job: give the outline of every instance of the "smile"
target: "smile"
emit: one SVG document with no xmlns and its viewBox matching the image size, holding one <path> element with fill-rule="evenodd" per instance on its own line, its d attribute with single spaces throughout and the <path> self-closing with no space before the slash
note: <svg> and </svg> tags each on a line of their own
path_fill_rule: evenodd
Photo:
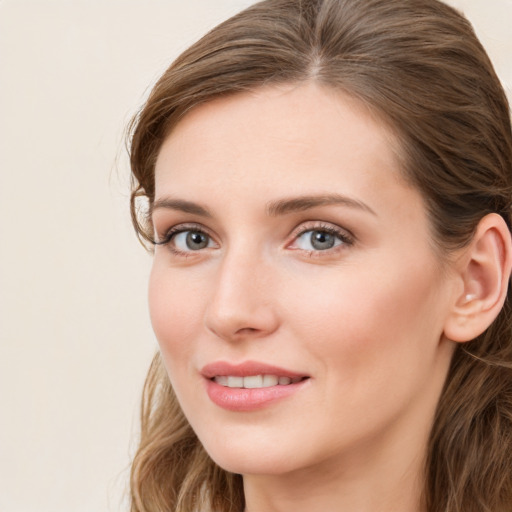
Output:
<svg viewBox="0 0 512 512">
<path fill-rule="evenodd" d="M 212 380 L 221 386 L 232 388 L 242 388 L 249 389 L 266 388 L 276 386 L 285 386 L 296 383 L 304 379 L 301 377 L 295 377 L 291 378 L 286 376 L 268 375 L 235 376 L 230 375 L 228 376 L 215 376 Z"/>
<path fill-rule="evenodd" d="M 311 376 L 303 373 L 255 361 L 247 361 L 237 364 L 224 361 L 218 361 L 206 365 L 200 371 L 206 385 L 206 392 L 210 400 L 220 408 L 235 412 L 243 412 L 256 411 L 286 399 L 290 399 L 294 395 L 308 388 L 310 384 Z"/>
</svg>

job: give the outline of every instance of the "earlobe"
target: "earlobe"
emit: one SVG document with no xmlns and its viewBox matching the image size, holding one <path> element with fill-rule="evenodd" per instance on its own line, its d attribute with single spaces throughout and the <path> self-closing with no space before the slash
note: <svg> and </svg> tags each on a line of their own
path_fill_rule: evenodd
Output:
<svg viewBox="0 0 512 512">
<path fill-rule="evenodd" d="M 450 340 L 458 342 L 466 342 L 475 338 L 485 331 L 498 315 L 506 298 L 512 263 L 512 246 L 510 232 L 503 218 L 496 214 L 488 214 L 479 223 L 472 241 L 468 247 L 463 250 L 463 254 L 458 261 L 460 265 L 457 270 L 457 275 L 463 285 L 459 288 L 450 312 L 445 324 L 444 334 Z"/>
</svg>

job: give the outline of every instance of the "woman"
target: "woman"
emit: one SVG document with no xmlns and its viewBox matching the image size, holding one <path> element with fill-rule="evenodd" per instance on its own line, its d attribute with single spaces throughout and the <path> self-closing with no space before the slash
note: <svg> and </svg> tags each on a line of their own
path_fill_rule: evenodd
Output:
<svg viewBox="0 0 512 512">
<path fill-rule="evenodd" d="M 131 158 L 133 177 L 132 214 L 139 236 L 155 247 L 149 295 L 152 322 L 161 349 L 150 369 L 144 393 L 141 442 L 132 467 L 132 511 L 358 511 L 503 512 L 512 510 L 512 349 L 508 289 L 512 258 L 511 243 L 512 137 L 507 100 L 490 63 L 467 21 L 451 8 L 435 0 L 264 0 L 225 22 L 180 56 L 159 80 L 132 127 Z"/>
</svg>

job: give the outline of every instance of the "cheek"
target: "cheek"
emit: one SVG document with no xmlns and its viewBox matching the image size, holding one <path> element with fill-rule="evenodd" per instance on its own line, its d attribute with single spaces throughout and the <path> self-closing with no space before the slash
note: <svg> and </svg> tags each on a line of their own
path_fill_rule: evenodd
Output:
<svg viewBox="0 0 512 512">
<path fill-rule="evenodd" d="M 197 320 L 202 318 L 201 305 L 202 297 L 201 292 L 194 280 L 181 280 L 178 274 L 167 269 L 157 261 L 155 261 L 150 275 L 148 295 L 150 316 L 154 331 L 164 357 L 169 363 L 181 361 L 188 356 L 193 349 L 199 326 L 202 323 Z"/>
<path fill-rule="evenodd" d="M 421 358 L 422 345 L 429 344 L 433 352 L 442 331 L 442 302 L 439 291 L 441 285 L 439 274 L 429 263 L 412 261 L 393 265 L 382 258 L 379 265 L 365 265 L 341 268 L 312 280 L 307 274 L 287 297 L 287 311 L 295 317 L 294 337 L 305 340 L 313 351 L 323 356 L 328 355 L 344 366 L 345 374 L 352 374 L 363 366 L 384 369 L 398 367 L 403 359 Z"/>
<path fill-rule="evenodd" d="M 387 273 L 359 271 L 355 268 L 345 269 L 334 279 L 319 280 L 320 287 L 311 287 L 311 280 L 305 278 L 300 288 L 289 294 L 289 313 L 295 320 L 292 338 L 302 345 L 301 352 L 309 355 L 314 365 L 315 380 L 322 391 L 323 407 L 330 409 L 332 421 L 340 431 L 348 432 L 354 439 L 379 430 L 406 411 L 409 403 L 430 401 L 429 389 L 433 389 L 432 396 L 436 396 L 435 379 L 443 304 L 436 290 L 436 272 L 429 270 L 425 264 L 421 271 L 413 264 L 408 266 L 399 265 L 395 272 L 387 265 Z M 333 442 L 344 442 L 344 436 Z M 350 423 L 345 422 L 347 417 L 351 418 Z"/>
</svg>

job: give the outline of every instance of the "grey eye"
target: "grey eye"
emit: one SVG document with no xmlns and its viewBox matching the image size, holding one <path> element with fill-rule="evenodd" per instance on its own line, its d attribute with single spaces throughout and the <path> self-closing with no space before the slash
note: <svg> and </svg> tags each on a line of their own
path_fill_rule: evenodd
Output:
<svg viewBox="0 0 512 512">
<path fill-rule="evenodd" d="M 310 236 L 310 240 L 311 246 L 315 249 L 322 250 L 333 248 L 336 240 L 333 234 L 321 231 L 313 231 Z"/>
<path fill-rule="evenodd" d="M 190 231 L 184 231 L 177 234 L 173 237 L 173 243 L 177 250 L 185 252 L 190 251 L 197 251 L 211 246 L 211 241 L 210 237 L 206 234 L 198 231 Z"/>
<path fill-rule="evenodd" d="M 309 251 L 321 251 L 330 249 L 342 243 L 342 241 L 339 236 L 324 230 L 308 230 L 301 234 L 297 239 L 296 244 L 298 248 Z"/>
</svg>

